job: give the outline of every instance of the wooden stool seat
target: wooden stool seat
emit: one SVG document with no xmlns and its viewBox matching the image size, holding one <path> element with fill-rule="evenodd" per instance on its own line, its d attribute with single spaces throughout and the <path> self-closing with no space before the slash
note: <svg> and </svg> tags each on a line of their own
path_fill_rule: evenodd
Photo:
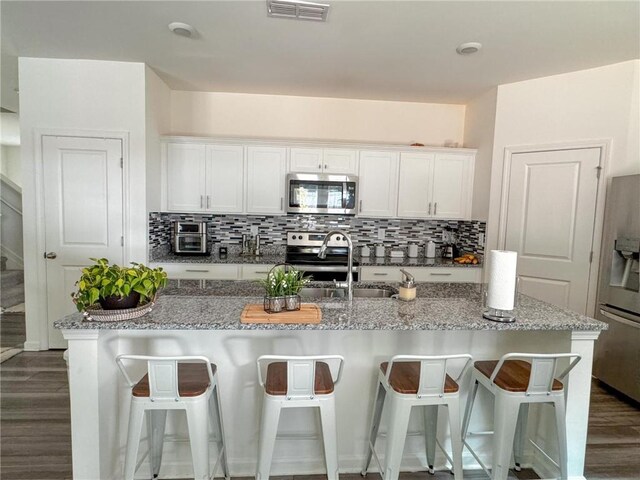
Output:
<svg viewBox="0 0 640 480">
<path fill-rule="evenodd" d="M 504 390 L 511 392 L 526 392 L 529 382 L 531 371 L 531 363 L 521 360 L 506 360 L 503 364 L 500 370 L 494 380 L 495 385 Z M 498 363 L 498 359 L 488 361 L 476 361 L 473 366 L 481 373 L 489 379 Z M 563 384 L 554 378 L 552 389 L 554 391 L 558 391 L 563 389 Z"/>
<path fill-rule="evenodd" d="M 419 388 L 420 376 L 420 362 L 417 361 L 413 362 L 394 362 L 391 373 L 389 378 L 389 382 L 394 391 L 404 394 L 417 394 Z M 458 392 L 459 387 L 455 380 L 447 374 L 445 378 L 444 393 L 453 393 Z M 380 364 L 380 369 L 385 375 L 388 367 L 388 362 L 384 362 Z"/>
<path fill-rule="evenodd" d="M 265 390 L 267 394 L 275 396 L 282 396 L 286 395 L 288 386 L 287 381 L 287 362 L 273 362 L 268 365 L 265 386 Z M 315 369 L 314 394 L 318 395 L 324 395 L 333 393 L 334 389 L 334 384 L 329 366 L 326 362 L 317 361 Z"/>
<path fill-rule="evenodd" d="M 204 394 L 210 386 L 209 377 L 205 363 L 178 363 L 178 392 L 181 397 L 195 397 Z M 132 388 L 132 395 L 135 397 L 149 397 L 150 394 L 148 374 L 147 374 Z M 211 364 L 212 372 L 215 375 L 217 368 L 215 364 Z"/>
</svg>

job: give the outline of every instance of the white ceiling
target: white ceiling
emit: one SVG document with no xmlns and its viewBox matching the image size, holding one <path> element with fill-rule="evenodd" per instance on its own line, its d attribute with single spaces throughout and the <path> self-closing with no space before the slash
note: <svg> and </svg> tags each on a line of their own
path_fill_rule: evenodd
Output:
<svg viewBox="0 0 640 480">
<path fill-rule="evenodd" d="M 0 1 L 3 60 L 2 107 L 17 109 L 15 56 L 117 60 L 146 62 L 174 89 L 454 103 L 464 103 L 491 86 L 640 58 L 640 2 L 478 1 L 362 1 L 328 0 L 331 5 L 327 24 L 266 17 L 265 1 L 192 2 L 188 1 L 107 1 L 42 2 Z M 199 38 L 191 39 L 175 36 L 166 27 L 172 21 L 186 22 L 197 28 Z M 456 45 L 468 41 L 480 41 L 485 47 L 476 55 L 466 57 L 455 54 Z"/>
</svg>

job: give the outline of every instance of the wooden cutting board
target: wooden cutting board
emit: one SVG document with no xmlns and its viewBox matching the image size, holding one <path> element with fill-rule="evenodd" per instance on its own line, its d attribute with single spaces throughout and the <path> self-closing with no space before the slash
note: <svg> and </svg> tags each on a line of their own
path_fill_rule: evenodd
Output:
<svg viewBox="0 0 640 480">
<path fill-rule="evenodd" d="M 302 304 L 300 310 L 296 311 L 285 311 L 277 313 L 266 313 L 262 304 L 249 304 L 245 306 L 241 315 L 241 323 L 262 323 L 285 324 L 315 324 L 320 323 L 322 316 L 320 308 L 315 304 Z"/>
</svg>

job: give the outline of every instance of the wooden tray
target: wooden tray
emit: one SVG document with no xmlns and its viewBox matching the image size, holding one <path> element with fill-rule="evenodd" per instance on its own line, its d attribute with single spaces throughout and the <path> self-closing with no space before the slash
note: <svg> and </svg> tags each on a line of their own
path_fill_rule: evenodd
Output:
<svg viewBox="0 0 640 480">
<path fill-rule="evenodd" d="M 285 324 L 315 324 L 320 323 L 322 317 L 320 308 L 315 304 L 302 304 L 300 310 L 294 311 L 285 311 L 277 313 L 265 313 L 263 304 L 250 304 L 245 306 L 241 315 L 241 323 L 262 323 Z"/>
</svg>

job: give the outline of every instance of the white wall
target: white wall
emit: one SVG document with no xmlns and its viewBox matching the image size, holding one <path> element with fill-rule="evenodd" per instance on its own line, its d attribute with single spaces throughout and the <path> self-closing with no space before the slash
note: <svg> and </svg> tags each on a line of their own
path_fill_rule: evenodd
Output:
<svg viewBox="0 0 640 480">
<path fill-rule="evenodd" d="M 145 69 L 146 99 L 145 103 L 146 115 L 146 167 L 147 189 L 146 193 L 147 203 L 147 211 L 159 211 L 161 203 L 160 181 L 161 182 L 160 136 L 171 132 L 170 118 L 170 89 L 158 75 L 146 65 Z"/>
<path fill-rule="evenodd" d="M 25 349 L 46 348 L 47 331 L 44 274 L 43 245 L 37 242 L 43 226 L 39 222 L 36 200 L 36 150 L 39 144 L 35 136 L 38 130 L 62 130 L 78 135 L 99 132 L 128 133 L 128 164 L 130 213 L 128 223 L 130 233 L 126 252 L 127 260 L 146 261 L 147 217 L 145 205 L 145 64 L 104 61 L 19 58 L 20 89 L 20 119 L 22 151 L 25 279 L 27 338 Z"/>
<path fill-rule="evenodd" d="M 490 203 L 487 231 L 487 249 L 497 248 L 504 151 L 506 147 L 562 143 L 574 141 L 611 139 L 610 159 L 606 175 L 613 176 L 640 173 L 640 165 L 638 147 L 638 98 L 640 59 L 608 66 L 498 86 L 496 118 L 491 178 Z"/>
<path fill-rule="evenodd" d="M 2 145 L 0 148 L 0 173 L 3 175 L 15 184 L 20 187 L 22 186 L 21 159 L 20 154 L 20 147 L 16 146 Z"/>
<path fill-rule="evenodd" d="M 478 149 L 476 156 L 473 188 L 472 211 L 472 219 L 481 220 L 487 220 L 489 212 L 489 195 L 491 184 L 491 170 L 493 155 L 494 134 L 496 114 L 497 88 L 493 88 L 470 102 L 466 107 L 464 139 L 464 145 Z"/>
<path fill-rule="evenodd" d="M 289 96 L 171 91 L 171 132 L 178 135 L 259 137 L 269 137 L 408 144 L 418 142 L 426 145 L 441 146 L 447 141 L 462 143 L 464 127 L 465 105 L 453 105 Z"/>
</svg>

